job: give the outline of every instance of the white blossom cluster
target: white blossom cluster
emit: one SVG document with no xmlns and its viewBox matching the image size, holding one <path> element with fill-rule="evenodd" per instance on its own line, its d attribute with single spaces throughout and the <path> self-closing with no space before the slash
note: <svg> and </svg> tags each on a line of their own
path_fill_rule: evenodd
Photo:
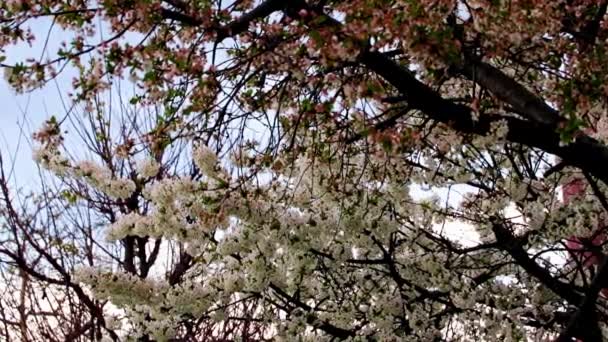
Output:
<svg viewBox="0 0 608 342">
<path fill-rule="evenodd" d="M 210 175 L 214 175 L 217 171 L 218 161 L 217 154 L 208 147 L 204 145 L 200 145 L 193 149 L 193 158 L 194 162 L 205 174 Z"/>
<path fill-rule="evenodd" d="M 142 161 L 138 166 L 138 172 L 141 177 L 146 178 L 151 178 L 157 176 L 161 168 L 160 164 L 155 160 L 150 158 Z"/>
<path fill-rule="evenodd" d="M 149 334 L 162 341 L 177 335 L 181 317 L 208 317 L 222 324 L 227 323 L 231 304 L 252 296 L 262 303 L 254 313 L 269 323 L 277 338 L 287 340 L 315 336 L 325 323 L 344 330 L 359 326 L 358 334 L 382 340 L 401 340 L 408 328 L 414 330 L 418 339 L 429 340 L 447 336 L 457 339 L 509 336 L 515 340 L 526 330 L 518 319 L 532 305 L 526 302 L 529 286 L 505 286 L 517 269 L 505 265 L 497 278 L 478 285 L 474 280 L 485 275 L 480 271 L 504 262 L 504 256 L 495 250 L 462 252 L 463 246 L 437 227 L 446 222 L 468 221 L 479 237 L 473 246 L 494 243 L 496 238 L 488 217 L 503 215 L 514 206 L 521 218 L 510 218 L 515 236 L 534 232 L 558 241 L 565 234 L 574 234 L 591 219 L 584 208 L 577 214 L 556 214 L 557 208 L 549 206 L 555 194 L 540 179 L 519 179 L 505 172 L 511 162 L 505 158 L 481 175 L 470 171 L 488 166 L 465 164 L 478 152 L 466 148 L 463 141 L 445 147 L 439 141 L 434 145 L 445 161 L 430 152 L 419 155 L 417 161 L 423 169 L 404 182 L 413 161 L 382 151 L 365 155 L 354 155 L 346 162 L 329 158 L 282 155 L 263 169 L 271 176 L 264 182 L 233 177 L 222 166 L 217 155 L 209 147 L 199 146 L 193 149 L 192 161 L 201 172 L 201 177 L 186 175 L 167 176 L 158 161 L 146 158 L 137 165 L 137 180 L 115 178 L 110 170 L 90 161 L 77 162 L 56 173 L 86 181 L 92 187 L 116 198 L 127 198 L 136 191 L 136 180 L 141 186 L 139 198 L 147 203 L 146 210 L 134 210 L 120 214 L 107 228 L 106 237 L 109 241 L 119 241 L 129 236 L 164 239 L 182 244 L 194 262 L 180 283 L 172 285 L 157 277 L 140 278 L 129 274 L 84 268 L 77 278 L 100 298 L 107 299 L 128 312 L 129 324 L 137 334 Z M 462 194 L 458 205 L 444 204 L 438 196 L 417 200 L 410 193 L 411 185 L 422 184 L 432 187 L 451 186 L 476 182 L 489 182 L 500 190 L 490 196 L 479 190 Z M 493 125 L 491 134 L 474 142 L 487 149 L 495 148 L 508 132 L 503 122 Z M 538 294 L 538 306 L 549 312 L 560 306 Z M 573 227 L 560 228 L 553 222 L 563 218 Z M 540 247 L 545 241 L 533 235 L 530 242 Z M 276 305 L 291 300 L 291 311 Z M 496 320 L 508 320 L 510 325 L 495 325 Z M 447 229 L 455 229 L 458 224 L 449 224 Z M 438 132 L 432 139 L 443 139 Z"/>
<path fill-rule="evenodd" d="M 125 199 L 131 196 L 136 189 L 136 185 L 131 179 L 117 178 L 112 176 L 110 170 L 106 169 L 91 161 L 83 161 L 76 164 L 72 169 L 74 176 L 83 178 L 92 186 L 110 196 L 121 199 Z"/>
<path fill-rule="evenodd" d="M 95 162 L 87 160 L 78 162 L 74 164 L 61 154 L 60 148 L 63 140 L 59 132 L 59 126 L 55 123 L 47 122 L 40 131 L 34 134 L 34 138 L 41 143 L 34 151 L 34 160 L 45 168 L 59 176 L 70 178 L 82 179 L 89 183 L 92 187 L 114 198 L 121 199 L 125 199 L 131 196 L 136 189 L 136 186 L 133 180 L 117 177 L 113 175 L 111 170 Z"/>
</svg>

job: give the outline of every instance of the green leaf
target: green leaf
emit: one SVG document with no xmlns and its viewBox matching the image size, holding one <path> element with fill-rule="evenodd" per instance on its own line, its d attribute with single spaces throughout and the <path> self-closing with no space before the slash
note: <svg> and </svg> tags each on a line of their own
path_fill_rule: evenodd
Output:
<svg viewBox="0 0 608 342">
<path fill-rule="evenodd" d="M 314 30 L 310 32 L 310 38 L 318 45 L 323 45 L 324 41 L 322 36 L 321 35 L 317 30 Z"/>
</svg>

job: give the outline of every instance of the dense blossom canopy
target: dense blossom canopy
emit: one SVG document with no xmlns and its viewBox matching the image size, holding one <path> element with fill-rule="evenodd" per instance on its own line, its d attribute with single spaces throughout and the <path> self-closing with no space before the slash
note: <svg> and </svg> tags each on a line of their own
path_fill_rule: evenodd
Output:
<svg viewBox="0 0 608 342">
<path fill-rule="evenodd" d="M 288 340 L 467 341 L 524 340 L 597 341 L 608 336 L 608 270 L 605 246 L 608 178 L 608 34 L 607 1 L 573 0 L 546 1 L 524 0 L 232 0 L 103 0 L 8 0 L 0 3 L 0 62 L 6 79 L 18 92 L 32 91 L 65 74 L 75 74 L 69 94 L 74 109 L 60 117 L 51 117 L 34 135 L 34 160 L 49 172 L 40 193 L 19 201 L 3 172 L 1 211 L 7 219 L 0 237 L 0 264 L 19 271 L 5 278 L 22 286 L 5 304 L 17 318 L 3 318 L 4 326 L 20 325 L 19 335 L 35 339 L 182 340 Z M 69 312 L 54 313 L 54 322 L 33 332 L 13 321 L 44 320 L 23 308 L 35 302 L 18 295 L 40 296 L 39 286 L 53 288 L 55 305 L 70 297 Z M 18 60 L 10 53 L 15 46 L 28 46 L 43 57 Z M 61 44 L 48 42 L 59 34 Z"/>
</svg>

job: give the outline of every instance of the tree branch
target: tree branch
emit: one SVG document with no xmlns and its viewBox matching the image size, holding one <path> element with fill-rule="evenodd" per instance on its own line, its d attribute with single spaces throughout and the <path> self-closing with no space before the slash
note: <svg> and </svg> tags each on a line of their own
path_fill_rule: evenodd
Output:
<svg viewBox="0 0 608 342">
<path fill-rule="evenodd" d="M 481 135 L 485 135 L 490 132 L 491 124 L 501 120 L 506 120 L 509 130 L 506 139 L 512 142 L 519 143 L 551 153 L 560 157 L 567 163 L 587 171 L 608 185 L 608 174 L 604 166 L 608 164 L 608 148 L 604 145 L 586 135 L 581 135 L 574 141 L 566 145 L 562 143 L 560 136 L 556 132 L 554 126 L 533 121 L 523 120 L 508 116 L 484 115 L 476 121 L 473 117 L 471 109 L 465 105 L 457 104 L 445 99 L 429 87 L 417 79 L 407 70 L 389 58 L 377 52 L 364 51 L 360 57 L 361 63 L 380 76 L 402 93 L 411 108 L 420 110 L 434 120 L 447 124 L 454 129 L 463 133 L 471 133 Z"/>
<path fill-rule="evenodd" d="M 209 28 L 216 33 L 216 42 L 220 42 L 225 39 L 236 35 L 243 32 L 248 29 L 251 23 L 258 19 L 264 18 L 275 12 L 283 9 L 288 6 L 288 2 L 281 0 L 266 0 L 248 12 L 231 22 L 225 25 L 219 25 Z M 190 26 L 198 26 L 203 24 L 203 21 L 193 16 L 176 11 L 163 8 L 161 10 L 161 17 L 165 19 L 175 20 L 183 24 Z"/>
<path fill-rule="evenodd" d="M 321 330 L 327 333 L 332 336 L 342 339 L 352 338 L 356 335 L 354 331 L 341 328 L 335 326 L 328 322 L 320 321 L 313 313 L 313 308 L 290 295 L 285 292 L 279 287 L 273 284 L 270 284 L 270 288 L 274 290 L 278 295 L 288 302 L 306 311 L 307 313 L 307 322 L 316 328 Z"/>
<path fill-rule="evenodd" d="M 466 58 L 459 72 L 468 78 L 468 79 L 489 90 L 497 97 L 511 106 L 519 113 L 528 119 L 539 123 L 554 126 L 561 120 L 560 116 L 558 112 L 545 103 L 545 101 L 534 94 L 512 78 L 508 76 L 496 67 L 481 61 L 475 61 L 471 58 Z"/>
<path fill-rule="evenodd" d="M 544 285 L 556 294 L 567 301 L 572 305 L 577 306 L 581 304 L 582 300 L 582 296 L 571 288 L 568 284 L 562 282 L 553 277 L 548 271 L 540 266 L 528 256 L 527 252 L 522 247 L 523 241 L 515 237 L 504 225 L 498 218 L 492 218 L 492 229 L 499 244 L 499 248 L 508 253 L 515 261 L 521 267 L 532 276 L 540 281 Z"/>
<path fill-rule="evenodd" d="M 598 272 L 589 287 L 582 302 L 577 311 L 572 317 L 568 325 L 555 342 L 564 342 L 571 341 L 572 337 L 577 337 L 584 338 L 584 341 L 602 341 L 602 333 L 598 326 L 597 315 L 595 308 L 599 292 L 605 287 L 608 277 L 608 258 L 604 257 Z"/>
</svg>

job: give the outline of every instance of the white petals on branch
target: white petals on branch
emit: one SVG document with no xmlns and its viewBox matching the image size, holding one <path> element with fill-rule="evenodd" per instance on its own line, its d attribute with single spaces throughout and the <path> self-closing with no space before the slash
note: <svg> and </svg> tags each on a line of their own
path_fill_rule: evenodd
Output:
<svg viewBox="0 0 608 342">
<path fill-rule="evenodd" d="M 69 161 L 59 154 L 59 153 L 48 148 L 44 148 L 40 147 L 33 150 L 33 160 L 41 166 L 59 176 L 65 176 L 69 168 Z"/>
<path fill-rule="evenodd" d="M 84 180 L 92 187 L 114 198 L 121 199 L 129 198 L 136 191 L 136 185 L 131 179 L 119 178 L 113 176 L 110 170 L 92 161 L 81 161 L 73 165 L 64 157 L 60 153 L 59 149 L 60 140 L 58 140 L 48 133 L 48 129 L 43 128 L 43 130 L 35 134 L 34 138 L 44 143 L 33 151 L 33 159 L 42 166 L 58 176 L 66 177 L 79 178 Z"/>
<path fill-rule="evenodd" d="M 219 198 L 223 193 L 215 191 L 207 191 L 203 183 L 197 182 L 187 178 L 181 179 L 165 179 L 148 185 L 144 190 L 144 197 L 153 203 L 153 208 L 148 215 L 141 215 L 133 213 L 122 216 L 108 228 L 106 238 L 111 241 L 119 240 L 129 235 L 138 236 L 165 237 L 185 241 L 190 241 L 194 239 L 200 239 L 201 235 L 211 233 L 218 229 L 226 229 L 229 224 L 229 217 L 226 212 L 228 203 Z"/>
<path fill-rule="evenodd" d="M 110 225 L 106 233 L 106 239 L 109 241 L 117 241 L 124 238 L 129 235 L 134 236 L 156 236 L 154 229 L 155 225 L 153 219 L 150 217 L 142 216 L 134 213 L 130 213 L 121 217 L 114 223 Z"/>
<path fill-rule="evenodd" d="M 125 199 L 131 196 L 136 189 L 135 183 L 131 179 L 113 178 L 111 171 L 91 161 L 82 161 L 77 164 L 73 171 L 75 176 L 85 179 L 90 185 L 112 197 L 121 199 Z"/>
<path fill-rule="evenodd" d="M 156 160 L 152 159 L 147 159 L 143 161 L 138 165 L 138 173 L 141 177 L 146 178 L 150 178 L 154 177 L 159 173 L 160 169 L 160 165 Z"/>
<path fill-rule="evenodd" d="M 217 173 L 217 169 L 216 168 L 218 164 L 218 158 L 214 151 L 208 147 L 204 145 L 200 145 L 195 147 L 193 151 L 193 160 L 196 166 L 205 174 L 211 176 Z"/>
</svg>

